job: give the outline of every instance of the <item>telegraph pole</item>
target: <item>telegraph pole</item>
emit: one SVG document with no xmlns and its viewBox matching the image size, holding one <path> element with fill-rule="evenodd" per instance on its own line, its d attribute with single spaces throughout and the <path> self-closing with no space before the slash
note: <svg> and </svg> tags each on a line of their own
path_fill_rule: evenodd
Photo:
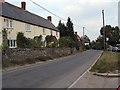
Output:
<svg viewBox="0 0 120 90">
<path fill-rule="evenodd" d="M 103 20 L 103 36 L 104 48 L 104 52 L 106 49 L 106 40 L 105 29 L 105 25 L 104 14 L 104 10 L 102 10 Z"/>
<path fill-rule="evenodd" d="M 84 32 L 85 27 L 83 27 L 83 37 L 84 35 L 84 34 L 85 30 Z"/>
</svg>

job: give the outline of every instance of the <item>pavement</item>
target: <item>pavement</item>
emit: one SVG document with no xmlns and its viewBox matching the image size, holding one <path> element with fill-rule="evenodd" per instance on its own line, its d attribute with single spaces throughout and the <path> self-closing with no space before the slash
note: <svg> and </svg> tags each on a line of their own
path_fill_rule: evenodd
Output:
<svg viewBox="0 0 120 90">
<path fill-rule="evenodd" d="M 103 77 L 95 75 L 91 74 L 93 73 L 87 72 L 86 73 L 82 78 L 81 77 L 77 83 L 76 81 L 76 84 L 71 88 L 115 88 L 115 90 L 116 90 L 116 89 L 120 84 L 120 80 L 119 82 L 120 78 L 120 77 Z"/>
</svg>

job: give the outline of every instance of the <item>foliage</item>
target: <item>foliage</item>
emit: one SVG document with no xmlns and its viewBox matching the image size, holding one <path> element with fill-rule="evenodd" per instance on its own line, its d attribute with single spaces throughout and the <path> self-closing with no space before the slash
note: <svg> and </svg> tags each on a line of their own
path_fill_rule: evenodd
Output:
<svg viewBox="0 0 120 90">
<path fill-rule="evenodd" d="M 34 39 L 26 38 L 22 32 L 19 32 L 17 36 L 17 47 L 20 48 L 37 48 L 41 47 L 42 43 L 42 36 L 41 35 L 39 36 L 34 37 Z"/>
<path fill-rule="evenodd" d="M 9 48 L 7 44 L 3 43 L 0 48 L 3 50 Z"/>
<path fill-rule="evenodd" d="M 81 43 L 78 39 L 76 35 L 75 36 L 74 31 L 73 24 L 70 18 L 68 16 L 68 19 L 66 25 L 66 27 L 64 23 L 61 23 L 61 21 L 59 21 L 58 28 L 60 32 L 60 37 L 61 37 L 59 41 L 60 47 L 68 47 L 73 48 L 74 47 L 78 50 L 79 50 L 80 44 Z"/>
<path fill-rule="evenodd" d="M 64 24 L 63 22 L 62 24 L 60 20 L 57 28 L 59 29 L 60 33 L 60 37 L 63 37 L 68 36 L 67 29 L 67 28 Z"/>
<path fill-rule="evenodd" d="M 100 50 L 104 49 L 104 48 L 103 44 L 104 46 L 103 41 L 103 37 L 101 37 L 99 36 L 96 41 L 92 41 L 91 43 L 91 47 L 92 49 L 96 49 Z"/>
<path fill-rule="evenodd" d="M 70 18 L 68 16 L 67 24 L 66 25 L 68 33 L 68 36 L 74 37 L 74 35 L 73 24 Z"/>
<path fill-rule="evenodd" d="M 70 18 L 68 16 L 68 19 L 65 27 L 64 23 L 61 23 L 61 21 L 59 21 L 58 28 L 60 32 L 60 37 L 67 37 L 68 36 L 72 38 L 74 37 L 74 33 L 73 24 Z"/>
<path fill-rule="evenodd" d="M 63 37 L 59 39 L 59 46 L 62 47 L 68 47 L 72 48 L 75 47 L 75 41 L 72 41 L 74 40 L 69 37 Z"/>
<path fill-rule="evenodd" d="M 8 48 L 7 40 L 8 42 L 7 36 L 7 32 L 5 28 L 4 30 L 2 30 L 3 44 L 2 42 L 1 48 L 4 49 Z"/>
<path fill-rule="evenodd" d="M 45 47 L 52 48 L 57 48 L 58 46 L 58 41 L 55 36 L 49 35 L 51 36 L 47 35 L 49 36 L 46 36 L 45 40 L 46 39 L 47 46 Z"/>
<path fill-rule="evenodd" d="M 120 31 L 118 27 L 117 26 L 115 27 L 111 27 L 111 25 L 106 25 L 104 28 L 104 29 L 103 28 L 103 26 L 100 30 L 100 34 L 102 35 L 98 37 L 96 41 L 91 42 L 91 47 L 94 49 L 100 49 L 100 50 L 104 49 L 103 37 L 103 29 L 104 30 L 105 30 L 105 34 L 106 38 L 105 41 L 108 43 L 106 44 L 107 46 L 111 45 L 112 46 L 116 46 L 116 44 L 120 43 L 119 39 L 120 41 Z M 108 40 L 107 41 L 107 39 L 108 39 Z"/>
<path fill-rule="evenodd" d="M 42 39 L 42 35 L 34 37 L 33 42 L 35 43 L 33 44 L 35 48 L 40 48 L 43 44 Z"/>
<path fill-rule="evenodd" d="M 115 46 L 118 42 L 119 44 L 120 36 L 120 31 L 118 27 L 117 26 L 115 27 L 111 27 L 111 25 L 107 25 L 104 27 L 105 31 L 105 35 L 107 39 L 108 38 L 107 44 L 108 43 L 110 45 Z M 102 27 L 100 31 L 101 35 L 103 35 L 103 27 Z"/>
</svg>

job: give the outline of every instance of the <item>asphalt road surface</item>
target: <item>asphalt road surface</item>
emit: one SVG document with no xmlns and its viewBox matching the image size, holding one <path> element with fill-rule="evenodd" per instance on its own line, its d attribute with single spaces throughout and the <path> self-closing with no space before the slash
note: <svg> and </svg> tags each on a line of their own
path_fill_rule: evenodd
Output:
<svg viewBox="0 0 120 90">
<path fill-rule="evenodd" d="M 3 88 L 67 88 L 81 75 L 92 65 L 101 53 L 101 51 L 95 50 L 89 50 L 82 53 L 79 53 L 74 55 L 62 58 L 60 58 L 56 60 L 50 61 L 43 63 L 38 64 L 30 66 L 30 67 L 18 69 L 7 71 L 3 71 L 2 76 L 2 82 Z"/>
</svg>

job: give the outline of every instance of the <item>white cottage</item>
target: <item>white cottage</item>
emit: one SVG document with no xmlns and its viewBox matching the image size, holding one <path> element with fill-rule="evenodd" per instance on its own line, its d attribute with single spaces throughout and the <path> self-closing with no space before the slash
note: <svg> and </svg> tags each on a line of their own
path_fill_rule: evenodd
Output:
<svg viewBox="0 0 120 90">
<path fill-rule="evenodd" d="M 42 35 L 43 39 L 44 42 L 46 36 L 48 35 L 52 35 L 56 37 L 58 40 L 60 36 L 60 33 L 58 29 L 52 24 L 51 20 L 52 20 L 51 16 L 48 16 L 47 19 L 45 19 L 42 17 L 34 14 L 26 10 L 26 2 L 21 2 L 21 7 L 18 7 L 13 5 L 9 3 L 4 1 L 5 0 L 1 0 L 0 3 L 0 44 L 1 46 L 3 41 L 2 38 L 2 30 L 5 29 L 7 30 L 7 34 L 8 44 L 10 48 L 14 48 L 17 47 L 16 42 L 17 33 L 19 32 L 23 32 L 26 37 L 29 38 L 34 38 L 36 36 Z"/>
</svg>

